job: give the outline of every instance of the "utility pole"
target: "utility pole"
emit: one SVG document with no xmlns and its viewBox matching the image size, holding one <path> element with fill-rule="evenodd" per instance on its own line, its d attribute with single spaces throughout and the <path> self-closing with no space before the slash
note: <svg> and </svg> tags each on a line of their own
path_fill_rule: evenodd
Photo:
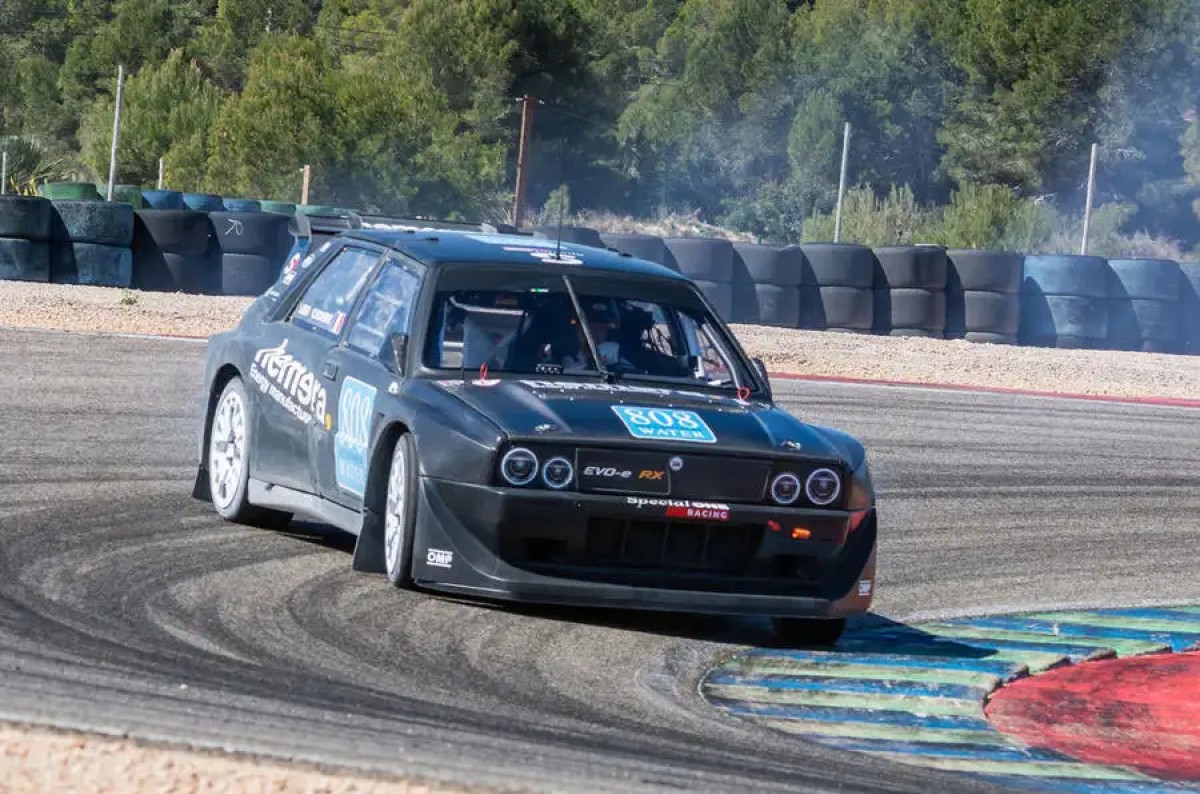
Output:
<svg viewBox="0 0 1200 794">
<path fill-rule="evenodd" d="M 532 130 L 535 98 L 529 95 L 524 95 L 522 99 L 522 115 L 514 202 L 513 209 L 513 226 L 521 227 L 524 200 L 528 185 L 528 173 L 530 153 L 530 142 Z"/>
<path fill-rule="evenodd" d="M 158 170 L 157 189 L 162 191 L 164 182 L 164 158 L 160 157 L 158 161 Z"/>
<path fill-rule="evenodd" d="M 302 192 L 301 205 L 307 205 L 309 197 L 311 173 L 311 166 L 306 164 L 303 168 L 303 173 Z"/>
<path fill-rule="evenodd" d="M 850 123 L 846 122 L 844 128 L 844 139 L 839 182 L 835 220 L 834 243 L 840 242 L 843 204 L 846 188 L 849 148 L 851 129 Z"/>
<path fill-rule="evenodd" d="M 1088 240 L 1092 208 L 1094 199 L 1094 187 L 1098 153 L 1098 144 L 1092 143 L 1090 161 L 1085 210 L 1080 251 L 1081 256 L 1087 254 Z"/>
<path fill-rule="evenodd" d="M 0 154 L 0 195 L 5 195 L 7 190 L 8 155 L 7 149 Z"/>
<path fill-rule="evenodd" d="M 114 198 L 120 123 L 122 110 L 124 74 L 123 65 L 118 65 L 118 83 L 116 96 L 110 158 L 110 166 L 106 200 L 111 202 Z"/>
</svg>

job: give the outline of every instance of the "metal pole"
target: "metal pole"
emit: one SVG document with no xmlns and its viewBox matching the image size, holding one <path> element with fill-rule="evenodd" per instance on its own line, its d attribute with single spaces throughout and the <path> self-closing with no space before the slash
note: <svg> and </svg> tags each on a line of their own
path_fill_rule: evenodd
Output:
<svg viewBox="0 0 1200 794">
<path fill-rule="evenodd" d="M 300 204 L 307 205 L 309 197 L 311 173 L 311 166 L 306 164 L 303 168 L 302 199 Z"/>
<path fill-rule="evenodd" d="M 0 195 L 5 195 L 7 190 L 8 158 L 8 153 L 6 149 L 0 155 Z"/>
<path fill-rule="evenodd" d="M 107 200 L 111 202 L 114 197 L 119 136 L 120 120 L 122 111 L 124 72 L 122 64 L 118 66 L 118 82 L 115 105 L 109 175 L 107 191 Z"/>
<path fill-rule="evenodd" d="M 1094 199 L 1094 187 L 1098 153 L 1098 144 L 1093 143 L 1091 149 L 1089 172 L 1087 188 L 1087 194 L 1080 250 L 1080 255 L 1086 255 L 1087 252 L 1091 213 Z"/>
<path fill-rule="evenodd" d="M 528 183 L 528 172 L 530 160 L 530 141 L 532 129 L 534 106 L 536 100 L 531 95 L 524 95 L 522 99 L 522 115 L 515 192 L 513 210 L 513 226 L 520 227 L 522 221 L 523 205 Z"/>
<path fill-rule="evenodd" d="M 164 182 L 164 158 L 160 157 L 158 161 L 158 170 L 157 189 L 162 191 Z"/>
<path fill-rule="evenodd" d="M 845 196 L 851 126 L 847 121 L 844 127 L 844 139 L 840 174 L 835 221 L 834 242 L 840 242 L 843 202 Z"/>
</svg>

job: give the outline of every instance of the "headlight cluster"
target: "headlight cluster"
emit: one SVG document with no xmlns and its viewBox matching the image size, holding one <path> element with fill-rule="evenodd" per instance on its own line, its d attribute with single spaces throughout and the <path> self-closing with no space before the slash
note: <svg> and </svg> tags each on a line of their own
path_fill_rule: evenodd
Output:
<svg viewBox="0 0 1200 794">
<path fill-rule="evenodd" d="M 799 476 L 790 472 L 784 472 L 776 475 L 772 480 L 770 486 L 770 496 L 776 504 L 786 506 L 794 504 L 800 497 L 802 493 L 811 504 L 822 508 L 835 503 L 842 494 L 842 478 L 837 472 L 829 468 L 822 467 L 812 470 L 802 482 Z"/>
<path fill-rule="evenodd" d="M 529 485 L 537 479 L 540 472 L 541 480 L 550 489 L 560 490 L 569 486 L 574 480 L 574 466 L 567 458 L 559 456 L 551 457 L 543 464 L 534 452 L 524 447 L 510 449 L 503 457 L 500 466 L 500 472 L 505 481 L 511 485 L 520 487 Z"/>
</svg>

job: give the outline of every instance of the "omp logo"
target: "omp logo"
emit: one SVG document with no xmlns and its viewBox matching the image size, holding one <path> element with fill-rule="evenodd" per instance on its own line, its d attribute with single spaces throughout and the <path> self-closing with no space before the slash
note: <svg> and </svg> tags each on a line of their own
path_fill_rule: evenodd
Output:
<svg viewBox="0 0 1200 794">
<path fill-rule="evenodd" d="M 278 347 L 258 350 L 255 355 L 249 378 L 261 391 L 269 396 L 300 421 L 310 423 L 319 418 L 323 419 L 326 409 L 327 391 L 307 367 L 286 351 L 289 340 L 285 339 Z"/>
<path fill-rule="evenodd" d="M 453 561 L 453 551 L 443 550 L 430 548 L 427 552 L 426 563 L 431 566 L 445 568 L 451 568 Z"/>
<path fill-rule="evenodd" d="M 666 471 L 647 470 L 643 470 L 639 473 L 638 480 L 659 481 L 663 480 L 666 474 Z"/>
<path fill-rule="evenodd" d="M 343 382 L 338 401 L 337 423 L 338 431 L 335 437 L 335 472 L 338 487 L 361 497 L 365 492 L 367 451 L 377 389 L 362 381 L 349 377 Z"/>
<path fill-rule="evenodd" d="M 617 479 L 630 479 L 632 476 L 632 470 L 624 470 L 613 467 L 587 466 L 584 470 L 584 476 Z"/>
</svg>

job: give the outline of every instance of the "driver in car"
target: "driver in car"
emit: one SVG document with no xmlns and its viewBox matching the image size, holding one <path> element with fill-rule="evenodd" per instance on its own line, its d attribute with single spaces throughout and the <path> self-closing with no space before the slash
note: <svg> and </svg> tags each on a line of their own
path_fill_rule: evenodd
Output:
<svg viewBox="0 0 1200 794">
<path fill-rule="evenodd" d="M 611 302 L 605 299 L 581 299 L 589 331 L 594 341 L 603 364 L 606 368 L 615 367 L 623 363 L 629 366 L 621 357 L 620 343 L 615 339 L 619 325 L 619 318 Z M 577 354 L 564 356 L 562 363 L 565 371 L 587 369 L 589 357 L 582 329 L 578 329 L 581 346 Z"/>
</svg>

